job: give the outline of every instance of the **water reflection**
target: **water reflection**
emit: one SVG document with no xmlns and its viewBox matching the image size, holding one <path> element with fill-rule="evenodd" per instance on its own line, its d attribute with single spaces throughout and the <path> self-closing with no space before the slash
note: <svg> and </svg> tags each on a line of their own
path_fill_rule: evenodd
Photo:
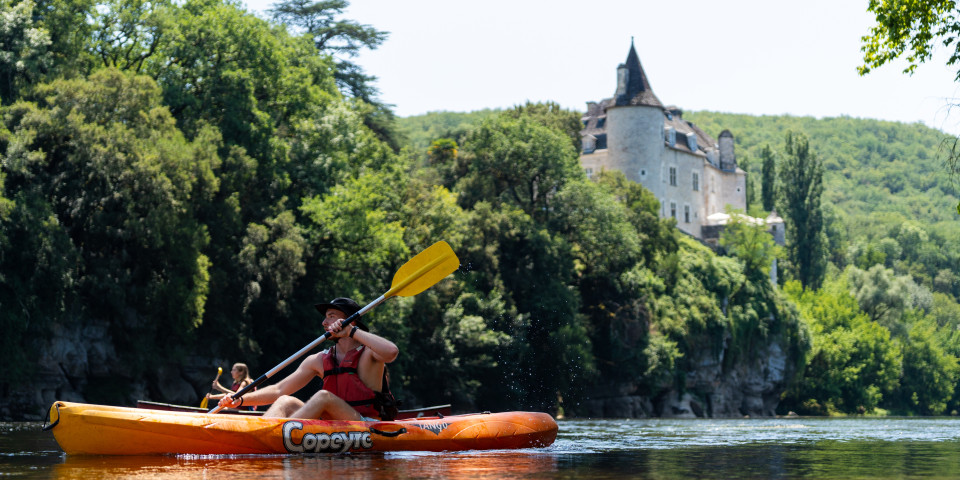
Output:
<svg viewBox="0 0 960 480">
<path fill-rule="evenodd" d="M 64 480 L 100 478 L 140 479 L 221 478 L 255 478 L 262 479 L 279 478 L 292 480 L 336 477 L 346 479 L 386 479 L 405 478 L 442 479 L 527 478 L 535 474 L 549 474 L 557 470 L 557 461 L 555 457 L 530 451 L 499 451 L 495 452 L 408 454 L 366 454 L 299 456 L 177 456 L 143 457 L 64 456 L 64 462 L 55 466 L 53 478 Z"/>
<path fill-rule="evenodd" d="M 396 453 L 300 456 L 294 455 L 271 455 L 122 457 L 64 456 L 49 432 L 40 432 L 40 424 L 0 424 L 0 475 L 24 479 L 220 479 L 312 479 L 316 478 L 377 479 L 411 478 L 432 479 L 555 479 L 588 478 L 592 480 L 685 478 L 812 479 L 835 478 L 960 478 L 960 418 L 873 419 L 799 419 L 707 420 L 562 420 L 556 444 L 548 448 L 505 451 L 438 453 Z"/>
</svg>

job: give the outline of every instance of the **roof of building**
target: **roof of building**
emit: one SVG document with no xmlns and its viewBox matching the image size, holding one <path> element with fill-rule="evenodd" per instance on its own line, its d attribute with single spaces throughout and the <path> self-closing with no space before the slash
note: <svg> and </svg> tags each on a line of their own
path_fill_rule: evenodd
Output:
<svg viewBox="0 0 960 480">
<path fill-rule="evenodd" d="M 618 106 L 629 105 L 642 105 L 663 107 L 662 104 L 653 92 L 646 75 L 641 65 L 632 40 L 626 63 L 617 68 L 626 67 L 628 72 L 626 93 L 615 97 L 615 104 Z"/>
<path fill-rule="evenodd" d="M 672 128 L 676 133 L 676 140 L 672 146 L 668 141 L 666 147 L 700 156 L 710 161 L 707 151 L 718 149 L 718 142 L 696 125 L 682 118 L 683 111 L 675 105 L 664 106 L 653 92 L 639 60 L 632 40 L 626 63 L 620 66 L 628 69 L 627 94 L 604 99 L 599 102 L 587 102 L 587 111 L 581 119 L 584 127 L 580 135 L 598 137 L 606 134 L 606 122 L 607 110 L 612 107 L 631 105 L 653 106 L 662 109 L 664 116 L 664 127 Z M 690 148 L 689 135 L 695 139 L 694 148 Z"/>
</svg>

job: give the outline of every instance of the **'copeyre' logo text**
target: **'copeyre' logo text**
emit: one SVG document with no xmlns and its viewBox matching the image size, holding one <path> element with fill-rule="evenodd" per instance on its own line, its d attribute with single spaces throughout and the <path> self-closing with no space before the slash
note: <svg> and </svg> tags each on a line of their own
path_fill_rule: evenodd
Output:
<svg viewBox="0 0 960 480">
<path fill-rule="evenodd" d="M 298 421 L 286 421 L 282 427 L 282 437 L 284 446 L 288 452 L 295 453 L 342 453 L 352 449 L 370 449 L 374 446 L 369 432 L 361 431 L 322 433 L 304 433 L 299 443 L 295 443 L 292 435 L 295 430 L 303 430 L 303 423 Z"/>
</svg>

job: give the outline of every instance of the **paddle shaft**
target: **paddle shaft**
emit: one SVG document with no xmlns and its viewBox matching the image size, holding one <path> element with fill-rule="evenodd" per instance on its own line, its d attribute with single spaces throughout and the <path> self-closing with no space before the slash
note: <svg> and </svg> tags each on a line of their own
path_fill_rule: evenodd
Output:
<svg viewBox="0 0 960 480">
<path fill-rule="evenodd" d="M 410 296 L 415 295 L 428 288 L 457 269 L 459 265 L 459 260 L 446 242 L 439 241 L 428 248 L 400 267 L 394 277 L 390 290 L 343 321 L 341 328 L 345 328 L 370 310 L 392 296 Z M 232 395 L 231 399 L 237 399 L 258 386 L 278 372 L 320 344 L 331 336 L 329 332 L 325 333 L 278 365 Z M 219 405 L 207 413 L 216 413 L 224 408 Z"/>
<path fill-rule="evenodd" d="M 285 368 L 305 354 L 315 348 L 331 336 L 330 332 L 326 332 L 276 366 L 230 396 L 234 399 L 240 398 L 245 394 L 254 389 L 280 371 Z M 341 328 L 345 328 L 350 324 L 376 306 L 386 300 L 386 295 L 382 295 L 377 299 L 364 307 L 360 310 L 346 318 L 343 322 Z M 219 405 L 209 411 L 208 413 L 217 413 L 224 408 Z"/>
</svg>

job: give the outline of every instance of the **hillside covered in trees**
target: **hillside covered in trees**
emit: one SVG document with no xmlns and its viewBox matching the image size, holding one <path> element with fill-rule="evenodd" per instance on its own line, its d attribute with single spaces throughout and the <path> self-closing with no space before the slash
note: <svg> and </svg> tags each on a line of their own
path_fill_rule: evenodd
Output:
<svg viewBox="0 0 960 480">
<path fill-rule="evenodd" d="M 960 322 L 960 280 L 955 273 L 960 265 L 960 225 L 957 221 L 958 184 L 948 175 L 945 161 L 956 139 L 923 125 L 841 117 L 820 119 L 788 116 L 756 116 L 710 112 L 685 112 L 684 117 L 715 137 L 726 128 L 734 133 L 740 166 L 748 171 L 748 212 L 762 218 L 772 209 L 764 206 L 763 189 L 769 189 L 774 207 L 783 183 L 775 167 L 784 161 L 787 133 L 807 136 L 812 153 L 823 163 L 823 231 L 826 241 L 824 284 L 819 293 L 805 292 L 799 284 L 790 282 L 790 272 L 783 273 L 784 291 L 798 305 L 813 336 L 814 347 L 805 363 L 805 373 L 785 396 L 781 408 L 807 413 L 859 412 L 883 405 L 901 412 L 948 412 L 957 409 L 957 398 L 919 411 L 913 394 L 927 389 L 907 373 L 925 371 L 909 361 L 928 361 L 904 349 L 923 348 L 938 367 L 926 371 L 941 372 L 921 381 L 940 385 L 941 397 L 955 388 Z M 440 112 L 399 120 L 409 145 L 421 145 L 436 135 L 465 140 L 471 133 L 470 123 L 481 124 L 491 112 Z M 877 334 L 883 339 L 869 352 L 858 346 Z M 771 177 L 766 177 L 764 159 L 774 166 Z M 834 384 L 816 386 L 825 380 Z"/>
<path fill-rule="evenodd" d="M 216 364 L 245 361 L 256 374 L 271 368 L 323 332 L 313 304 L 342 295 L 367 303 L 386 291 L 398 266 L 441 238 L 451 244 L 463 264 L 453 276 L 416 297 L 392 299 L 371 312 L 365 323 L 400 346 L 401 356 L 390 368 L 392 389 L 407 406 L 452 402 L 457 410 L 533 409 L 573 415 L 595 415 L 598 396 L 642 399 L 631 415 L 670 415 L 673 399 L 684 399 L 697 415 L 773 414 L 774 405 L 804 413 L 890 411 L 909 414 L 942 414 L 957 409 L 958 311 L 956 232 L 949 223 L 957 195 L 935 165 L 943 135 L 924 127 L 847 119 L 826 128 L 818 120 L 727 117 L 704 112 L 687 114 L 715 136 L 714 123 L 733 131 L 752 173 L 758 171 L 764 145 L 779 166 L 791 163 L 782 145 L 786 131 L 804 135 L 824 167 L 824 227 L 829 265 L 816 288 L 803 288 L 786 268 L 779 288 L 769 281 L 769 264 L 783 253 L 753 227 L 734 223 L 723 237 L 724 256 L 677 232 L 672 220 L 658 219 L 658 202 L 648 191 L 611 172 L 588 181 L 578 163 L 580 113 L 535 103 L 507 110 L 396 119 L 377 99 L 372 77 L 333 54 L 346 46 L 376 48 L 386 33 L 338 21 L 346 2 L 277 4 L 272 20 L 258 18 L 230 0 L 188 0 L 184 2 L 27 0 L 4 3 L 0 76 L 0 360 L 7 368 L 0 382 L 0 416 L 35 419 L 54 399 L 130 405 L 139 398 L 193 404 L 205 393 Z M 721 397 L 710 380 L 766 374 L 759 391 L 733 381 Z"/>
</svg>

